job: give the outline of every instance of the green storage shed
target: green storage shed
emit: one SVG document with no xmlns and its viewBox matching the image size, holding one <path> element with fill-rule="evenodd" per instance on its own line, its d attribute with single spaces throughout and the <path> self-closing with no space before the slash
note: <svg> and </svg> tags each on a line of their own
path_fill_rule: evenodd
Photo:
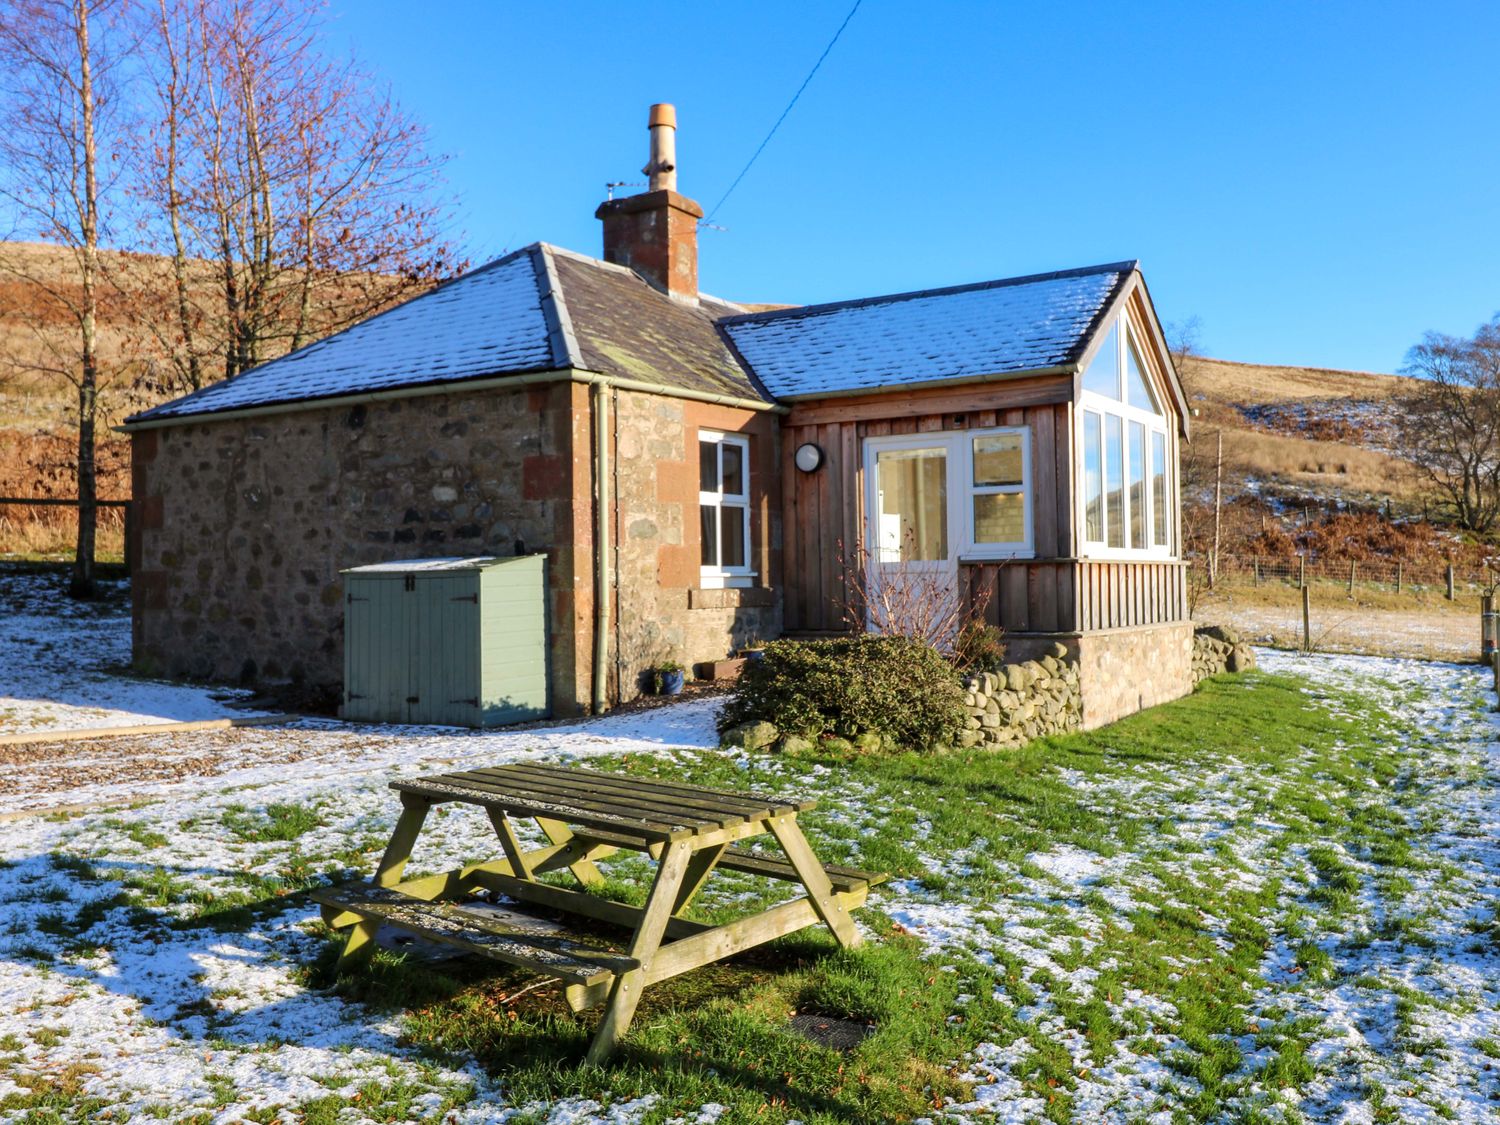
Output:
<svg viewBox="0 0 1500 1125">
<path fill-rule="evenodd" d="M 507 558 L 429 559 L 386 562 L 344 570 L 345 605 L 343 718 L 360 720 L 490 727 L 546 716 L 548 705 L 544 554 Z"/>
</svg>

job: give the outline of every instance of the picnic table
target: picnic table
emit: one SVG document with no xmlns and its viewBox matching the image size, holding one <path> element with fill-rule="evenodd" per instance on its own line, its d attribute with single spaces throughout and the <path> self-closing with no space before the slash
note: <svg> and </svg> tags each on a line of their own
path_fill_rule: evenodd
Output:
<svg viewBox="0 0 1500 1125">
<path fill-rule="evenodd" d="M 380 924 L 560 979 L 573 1011 L 607 1005 L 586 1059 L 602 1063 L 627 1030 L 645 987 L 821 922 L 846 949 L 861 944 L 851 913 L 886 876 L 818 861 L 796 819 L 816 801 L 718 790 L 572 767 L 524 762 L 393 782 L 403 810 L 372 881 L 313 892 L 331 928 L 352 927 L 336 971 L 350 969 L 370 953 Z M 448 872 L 403 880 L 404 870 L 432 806 L 447 802 L 478 806 L 488 813 L 502 855 Z M 799 884 L 805 895 L 722 925 L 706 925 L 681 915 L 717 868 Z M 646 853 L 654 862 L 654 876 L 643 908 L 540 880 L 541 875 L 566 869 L 583 889 L 603 879 L 596 862 L 623 851 Z M 514 821 L 534 819 L 549 844 L 524 851 Z M 770 834 L 780 855 L 743 850 L 735 844 Z M 630 932 L 619 946 L 597 935 L 601 925 Z M 586 921 L 583 933 L 560 927 L 549 914 Z M 509 900 L 501 914 L 494 904 L 497 895 Z"/>
</svg>

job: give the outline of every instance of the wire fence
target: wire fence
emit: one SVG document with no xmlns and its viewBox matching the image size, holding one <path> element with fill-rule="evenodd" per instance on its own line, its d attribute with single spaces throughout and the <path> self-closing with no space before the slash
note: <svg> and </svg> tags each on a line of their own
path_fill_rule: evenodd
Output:
<svg viewBox="0 0 1500 1125">
<path fill-rule="evenodd" d="M 1299 555 L 1288 556 L 1220 555 L 1216 569 L 1205 559 L 1192 559 L 1200 579 L 1214 585 L 1222 582 L 1253 585 L 1289 584 L 1296 587 L 1308 584 L 1343 585 L 1350 594 L 1377 588 L 1393 593 L 1431 594 L 1434 590 L 1450 600 L 1461 597 L 1476 597 L 1493 590 L 1500 574 L 1488 568 L 1439 563 L 1412 563 L 1394 560 L 1332 560 Z"/>
<path fill-rule="evenodd" d="M 1301 556 L 1221 555 L 1211 583 L 1207 559 L 1191 559 L 1190 602 L 1196 620 L 1230 625 L 1253 640 L 1294 648 L 1470 661 L 1479 658 L 1485 646 L 1481 635 L 1482 619 L 1500 574 L 1487 568 L 1436 563 L 1418 564 L 1386 559 L 1341 561 Z"/>
</svg>

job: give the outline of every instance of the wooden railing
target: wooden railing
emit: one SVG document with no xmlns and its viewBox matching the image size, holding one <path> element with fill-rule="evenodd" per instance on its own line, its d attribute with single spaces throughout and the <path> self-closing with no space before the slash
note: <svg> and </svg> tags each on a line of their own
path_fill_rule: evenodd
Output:
<svg viewBox="0 0 1500 1125">
<path fill-rule="evenodd" d="M 1186 563 L 1165 560 L 1121 561 L 1088 560 L 1067 558 L 965 563 L 960 568 L 961 591 L 970 606 L 987 593 L 986 619 L 1009 632 L 1081 632 L 1177 622 L 1187 619 Z"/>
</svg>

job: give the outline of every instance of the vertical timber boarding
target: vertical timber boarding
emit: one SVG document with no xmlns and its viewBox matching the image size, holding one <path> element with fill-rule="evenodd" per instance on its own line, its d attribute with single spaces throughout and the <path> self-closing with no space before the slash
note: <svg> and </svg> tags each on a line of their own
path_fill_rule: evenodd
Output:
<svg viewBox="0 0 1500 1125">
<path fill-rule="evenodd" d="M 477 727 L 500 725 L 546 715 L 548 687 L 545 612 L 545 556 L 535 555 L 512 559 L 462 561 L 438 568 L 363 567 L 345 571 L 344 718 L 372 721 L 429 723 Z"/>
<path fill-rule="evenodd" d="M 1173 560 L 1107 561 L 1078 558 L 1074 468 L 1074 405 L 1071 379 L 1018 381 L 938 396 L 885 396 L 814 403 L 792 409 L 783 434 L 783 541 L 787 579 L 784 598 L 785 630 L 803 633 L 839 632 L 845 629 L 839 595 L 844 583 L 844 558 L 857 551 L 864 519 L 863 440 L 868 437 L 1021 425 L 1031 428 L 1034 558 L 1010 563 L 960 563 L 960 592 L 971 599 L 988 590 L 987 620 L 1011 633 L 1073 633 L 1186 621 L 1186 564 Z M 792 460 L 797 446 L 813 441 L 824 451 L 825 463 L 811 475 L 797 471 Z M 1173 455 L 1179 451 L 1179 435 L 1169 430 Z M 1180 538 L 1180 517 L 1173 533 Z M 981 402 L 994 408 L 974 409 Z"/>
</svg>

